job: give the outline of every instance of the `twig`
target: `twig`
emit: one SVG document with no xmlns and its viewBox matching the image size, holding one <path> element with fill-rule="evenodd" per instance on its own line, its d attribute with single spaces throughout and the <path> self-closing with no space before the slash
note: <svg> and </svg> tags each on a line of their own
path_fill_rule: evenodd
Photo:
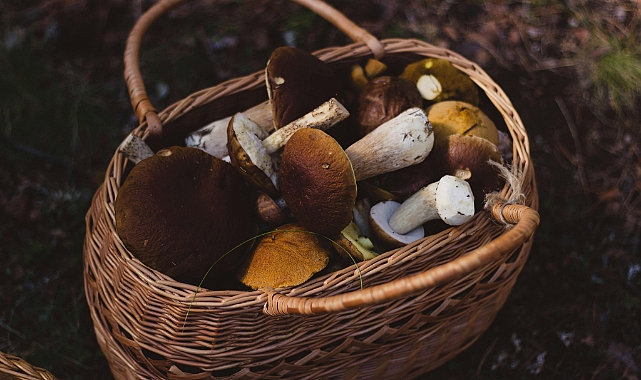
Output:
<svg viewBox="0 0 641 380">
<path fill-rule="evenodd" d="M 498 338 L 495 338 L 489 346 L 488 348 L 483 355 L 477 368 L 476 375 L 478 377 L 480 377 L 481 370 L 485 362 L 495 347 L 498 342 Z"/>
<path fill-rule="evenodd" d="M 585 180 L 585 169 L 583 163 L 583 155 L 581 146 L 576 127 L 568 109 L 567 106 L 561 97 L 557 96 L 555 100 L 561 111 L 565 119 L 575 144 L 576 160 L 576 164 L 578 169 L 578 173 L 581 184 L 583 191 L 586 196 L 589 194 L 589 190 Z"/>
</svg>

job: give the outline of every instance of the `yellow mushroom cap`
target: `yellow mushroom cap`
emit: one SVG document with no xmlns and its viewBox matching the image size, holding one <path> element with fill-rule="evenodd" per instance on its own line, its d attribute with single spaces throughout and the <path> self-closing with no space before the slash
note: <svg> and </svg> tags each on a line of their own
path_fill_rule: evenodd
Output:
<svg viewBox="0 0 641 380">
<path fill-rule="evenodd" d="M 277 288 L 302 284 L 327 266 L 332 252 L 331 243 L 322 237 L 312 233 L 299 223 L 291 223 L 282 226 L 273 231 L 262 238 L 253 252 L 247 255 L 244 264 L 238 272 L 237 278 L 244 284 L 253 289 L 268 288 Z"/>
</svg>

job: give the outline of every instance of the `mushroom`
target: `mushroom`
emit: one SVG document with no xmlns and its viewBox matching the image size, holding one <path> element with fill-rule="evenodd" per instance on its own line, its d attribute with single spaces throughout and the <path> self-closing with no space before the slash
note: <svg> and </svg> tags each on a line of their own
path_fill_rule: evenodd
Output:
<svg viewBox="0 0 641 380">
<path fill-rule="evenodd" d="M 352 66 L 351 71 L 351 76 L 352 82 L 357 89 L 364 87 L 370 80 L 380 75 L 387 69 L 387 65 L 380 61 L 376 59 L 368 59 L 368 60 L 364 67 L 357 64 Z"/>
<path fill-rule="evenodd" d="M 267 137 L 267 133 L 251 120 L 242 113 L 236 113 L 229 122 L 227 133 L 227 142 L 229 155 L 231 163 L 245 179 L 246 181 L 265 193 L 272 195 L 279 195 L 278 180 L 276 164 L 265 148 L 262 143 L 262 139 Z"/>
<path fill-rule="evenodd" d="M 484 195 L 494 190 L 499 186 L 501 178 L 498 171 L 489 163 L 492 161 L 499 163 L 503 163 L 502 157 L 498 147 L 487 140 L 486 139 L 471 135 L 463 136 L 454 134 L 449 136 L 437 146 L 434 149 L 432 158 L 435 162 L 435 166 L 444 174 L 453 175 L 467 181 L 470 185 L 479 206 L 484 200 Z"/>
<path fill-rule="evenodd" d="M 138 136 L 133 134 L 129 134 L 123 141 L 120 145 L 118 149 L 119 151 L 127 156 L 127 158 L 135 164 L 137 164 L 143 160 L 150 157 L 154 155 L 153 150 L 147 145 L 143 139 Z"/>
<path fill-rule="evenodd" d="M 267 194 L 261 192 L 256 199 L 256 213 L 261 221 L 269 225 L 281 225 L 285 220 L 287 216 L 286 214 L 284 201 L 282 198 L 274 199 Z"/>
<path fill-rule="evenodd" d="M 386 76 L 381 76 L 372 80 L 364 86 L 359 95 L 359 105 L 358 122 L 361 136 L 366 135 L 383 123 L 393 118 L 402 112 L 410 108 L 422 106 L 423 99 L 414 85 L 408 80 L 396 77 Z"/>
<path fill-rule="evenodd" d="M 294 132 L 302 128 L 310 128 L 327 129 L 349 116 L 349 112 L 336 99 L 332 98 L 325 102 L 315 109 L 274 132 L 269 136 L 255 123 L 241 113 L 237 113 L 230 122 L 228 128 L 228 145 L 230 161 L 246 179 L 250 183 L 262 191 L 274 196 L 279 194 L 277 163 L 271 155 L 284 146 Z"/>
<path fill-rule="evenodd" d="M 176 279 L 194 284 L 198 284 L 212 264 L 217 263 L 213 268 L 214 273 L 223 273 L 235 267 L 243 250 L 231 250 L 252 236 L 256 229 L 250 197 L 250 190 L 237 172 L 231 165 L 196 148 L 174 146 L 164 149 L 134 166 L 119 190 L 115 202 L 115 221 L 118 235 L 127 249 L 141 261 L 150 267 Z"/>
<path fill-rule="evenodd" d="M 381 174 L 389 172 L 422 162 L 431 151 L 434 141 L 431 125 L 424 111 L 419 108 L 410 108 L 384 123 L 365 136 L 348 147 L 345 151 L 353 166 L 357 181 L 363 180 Z"/>
<path fill-rule="evenodd" d="M 216 157 L 222 158 L 228 155 L 227 140 L 227 133 L 229 122 L 233 116 L 229 116 L 215 121 L 189 134 L 185 139 L 185 146 L 199 148 Z M 269 101 L 265 101 L 243 112 L 244 115 L 251 120 L 268 134 L 274 127 L 271 115 L 271 105 Z"/>
<path fill-rule="evenodd" d="M 406 66 L 400 77 L 407 79 L 416 85 L 423 98 L 431 102 L 439 102 L 449 100 L 461 100 L 476 105 L 479 103 L 478 90 L 476 86 L 469 76 L 462 72 L 445 59 L 433 58 L 427 58 Z"/>
<path fill-rule="evenodd" d="M 392 229 L 389 223 L 391 217 L 401 205 L 399 202 L 389 200 L 377 203 L 370 209 L 369 220 L 369 225 L 372 236 L 376 242 L 386 248 L 398 248 L 413 242 L 424 237 L 424 229 L 420 225 L 408 232 L 403 234 L 399 233 Z"/>
<path fill-rule="evenodd" d="M 265 71 L 266 86 L 272 109 L 272 114 L 275 128 L 279 129 L 311 111 L 330 98 L 335 98 L 340 102 L 344 102 L 344 91 L 342 83 L 328 65 L 313 55 L 301 49 L 290 47 L 279 47 L 273 51 L 267 63 Z"/>
<path fill-rule="evenodd" d="M 294 133 L 283 149 L 281 165 L 279 176 L 282 195 L 293 215 L 309 230 L 330 237 L 335 236 L 349 224 L 353 218 L 352 211 L 356 198 L 356 178 L 350 161 L 340 145 L 330 136 L 318 129 L 304 128 Z"/>
<path fill-rule="evenodd" d="M 497 146 L 498 142 L 498 131 L 492 120 L 476 106 L 462 101 L 444 101 L 435 104 L 427 109 L 427 116 L 432 124 L 434 131 L 435 145 L 437 145 L 448 136 L 454 134 L 479 136 L 488 140 Z"/>
<path fill-rule="evenodd" d="M 429 221 L 439 219 L 449 225 L 460 225 L 471 219 L 474 214 L 474 197 L 468 182 L 454 176 L 445 175 L 437 182 L 432 183 L 420 190 L 405 201 L 401 205 L 391 216 L 389 220 L 389 226 L 395 233 L 405 234 Z"/>
<path fill-rule="evenodd" d="M 371 259 L 379 255 L 374 250 L 374 246 L 371 240 L 367 237 L 363 235 L 356 223 L 352 221 L 342 230 L 340 235 L 335 241 L 334 245 L 336 250 L 345 262 L 351 263 L 354 261 L 363 261 Z"/>
<path fill-rule="evenodd" d="M 326 267 L 332 254 L 331 242 L 310 232 L 303 226 L 297 223 L 290 223 L 282 226 L 261 238 L 254 251 L 247 255 L 237 274 L 238 279 L 244 284 L 252 289 L 269 288 L 276 288 L 299 285 L 311 278 L 314 274 Z"/>
</svg>

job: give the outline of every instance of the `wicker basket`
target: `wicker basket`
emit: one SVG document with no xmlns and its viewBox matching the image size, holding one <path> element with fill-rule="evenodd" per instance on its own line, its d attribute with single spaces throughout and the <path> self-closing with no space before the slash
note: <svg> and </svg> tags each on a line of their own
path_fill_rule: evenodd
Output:
<svg viewBox="0 0 641 380">
<path fill-rule="evenodd" d="M 533 234 L 539 222 L 537 194 L 527 134 L 508 97 L 480 67 L 457 54 L 417 40 L 401 39 L 378 40 L 320 0 L 293 0 L 317 12 L 357 42 L 348 46 L 327 48 L 313 53 L 336 68 L 348 67 L 374 55 L 390 65 L 402 65 L 422 57 L 442 57 L 470 76 L 501 114 L 513 140 L 513 167 L 521 172 L 520 190 L 524 195 L 522 204 L 499 203 L 487 211 L 478 212 L 471 221 L 361 263 L 359 272 L 353 266 L 312 280 L 300 286 L 269 291 L 211 291 L 179 282 L 142 264 L 124 247 L 115 230 L 114 202 L 129 166 L 124 156 L 116 151 L 107 170 L 104 183 L 96 193 L 86 219 L 87 229 L 84 251 L 86 295 L 92 315 L 96 336 L 116 378 L 237 379 L 411 378 L 436 368 L 468 347 L 488 328 L 507 298 L 529 254 Z M 158 147 L 173 144 L 197 127 L 248 108 L 267 98 L 262 71 L 197 92 L 157 114 L 147 98 L 138 63 L 141 37 L 153 21 L 181 0 L 161 0 L 140 18 L 130 34 L 125 54 L 126 78 L 133 106 L 141 124 L 134 132 Z M 507 200 L 516 190 L 507 184 L 499 194 Z"/>
<path fill-rule="evenodd" d="M 20 379 L 21 380 L 56 380 L 58 379 L 46 370 L 41 368 L 35 367 L 18 357 L 0 352 L 0 380 Z"/>
</svg>

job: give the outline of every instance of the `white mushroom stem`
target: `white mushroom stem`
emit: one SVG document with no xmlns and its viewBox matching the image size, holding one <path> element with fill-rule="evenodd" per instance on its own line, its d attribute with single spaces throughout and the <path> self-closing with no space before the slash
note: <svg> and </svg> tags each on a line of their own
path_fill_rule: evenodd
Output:
<svg viewBox="0 0 641 380">
<path fill-rule="evenodd" d="M 418 80 L 416 85 L 419 92 L 424 99 L 428 100 L 432 100 L 442 93 L 442 88 L 441 84 L 435 76 L 431 75 L 422 75 Z"/>
<path fill-rule="evenodd" d="M 474 214 L 474 199 L 471 188 L 467 182 L 454 176 L 446 175 L 438 181 L 428 185 L 411 196 L 393 213 L 389 221 L 390 227 L 399 234 L 404 234 L 423 224 L 428 221 L 440 219 L 449 225 L 459 225 L 468 221 Z"/>
<path fill-rule="evenodd" d="M 411 108 L 384 123 L 350 146 L 345 151 L 353 166 L 357 181 L 363 180 L 378 175 L 401 169 L 408 166 L 420 163 L 426 158 L 432 149 L 434 142 L 434 136 L 431 124 L 428 120 L 425 112 L 419 108 Z"/>
<path fill-rule="evenodd" d="M 315 128 L 325 130 L 331 127 L 339 122 L 344 120 L 350 115 L 346 108 L 339 102 L 335 99 L 331 98 L 312 111 L 273 132 L 272 134 L 263 140 L 263 145 L 270 155 L 284 146 L 289 139 L 298 129 L 305 128 Z"/>
<path fill-rule="evenodd" d="M 121 144 L 118 150 L 122 153 L 126 155 L 129 160 L 136 164 L 145 159 L 150 157 L 154 155 L 154 153 L 150 147 L 146 143 L 143 139 L 136 135 L 130 134 Z"/>
<path fill-rule="evenodd" d="M 227 128 L 232 116 L 229 116 L 215 121 L 189 134 L 185 139 L 186 146 L 198 148 L 216 157 L 221 158 L 228 154 L 227 141 Z M 274 128 L 270 104 L 268 100 L 243 112 L 243 114 L 255 123 L 264 131 L 263 138 Z"/>
</svg>

